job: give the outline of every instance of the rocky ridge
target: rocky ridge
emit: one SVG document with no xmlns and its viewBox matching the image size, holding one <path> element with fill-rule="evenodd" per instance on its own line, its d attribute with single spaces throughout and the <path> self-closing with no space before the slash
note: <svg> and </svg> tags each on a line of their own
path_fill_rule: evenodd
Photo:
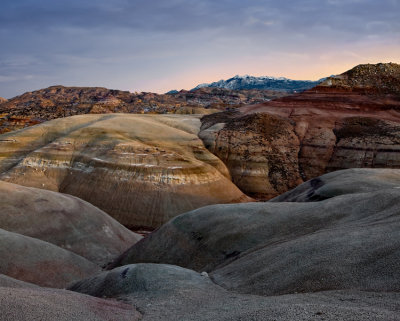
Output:
<svg viewBox="0 0 400 321">
<path fill-rule="evenodd" d="M 235 111 L 203 116 L 202 121 L 202 129 L 199 135 L 209 150 L 219 157 L 228 167 L 235 183 L 246 194 L 261 199 L 268 199 L 284 192 L 302 182 L 330 171 L 347 168 L 378 167 L 400 168 L 399 144 L 400 140 L 400 95 L 397 91 L 400 87 L 400 65 L 392 64 L 379 64 L 377 65 L 361 65 L 339 76 L 329 78 L 320 85 L 302 93 L 270 101 L 262 104 L 245 106 Z"/>
<path fill-rule="evenodd" d="M 182 91 L 172 94 L 141 93 L 107 89 L 98 87 L 75 87 L 53 86 L 48 88 L 26 93 L 8 100 L 0 101 L 0 133 L 6 132 L 34 125 L 48 120 L 76 115 L 87 114 L 115 113 L 160 114 L 170 113 L 177 114 L 205 114 L 249 104 L 260 103 L 275 98 L 284 96 L 285 93 L 275 91 L 253 90 L 234 91 L 225 89 L 205 88 L 193 91 Z"/>
</svg>

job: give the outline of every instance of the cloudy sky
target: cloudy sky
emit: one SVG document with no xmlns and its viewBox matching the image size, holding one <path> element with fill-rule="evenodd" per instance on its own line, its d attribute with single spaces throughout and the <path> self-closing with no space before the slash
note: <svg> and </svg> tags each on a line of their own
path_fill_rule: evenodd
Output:
<svg viewBox="0 0 400 321">
<path fill-rule="evenodd" d="M 178 0 L 2 0 L 0 15 L 0 96 L 10 98 L 21 93 L 58 84 L 69 86 L 97 86 L 134 91 L 152 91 L 161 93 L 173 89 L 189 89 L 200 83 L 225 79 L 238 74 L 281 76 L 296 79 L 318 79 L 328 75 L 340 73 L 360 63 L 393 62 L 400 63 L 400 0 Z"/>
</svg>

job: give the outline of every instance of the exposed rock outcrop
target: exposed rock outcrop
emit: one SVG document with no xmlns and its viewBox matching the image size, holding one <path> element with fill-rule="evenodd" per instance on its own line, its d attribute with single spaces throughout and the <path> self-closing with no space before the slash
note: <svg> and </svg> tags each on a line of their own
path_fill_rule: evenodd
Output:
<svg viewBox="0 0 400 321">
<path fill-rule="evenodd" d="M 123 252 L 139 240 L 141 236 L 130 231 L 114 220 L 105 213 L 92 205 L 75 197 L 41 189 L 25 187 L 0 181 L 0 228 L 35 238 L 51 243 L 75 253 L 99 265 L 104 265 Z"/>
<path fill-rule="evenodd" d="M 269 100 L 287 96 L 288 92 L 284 91 L 264 90 L 249 89 L 247 90 L 234 90 L 222 88 L 207 87 L 203 87 L 198 89 L 189 91 L 183 90 L 169 94 L 179 101 L 185 101 L 188 105 L 201 106 L 207 108 L 213 108 L 218 110 L 224 110 L 227 108 L 235 108 L 244 105 L 262 103 Z"/>
<path fill-rule="evenodd" d="M 223 163 L 206 149 L 197 135 L 200 125 L 199 117 L 170 115 L 139 115 L 113 114 L 111 115 L 84 115 L 54 120 L 34 127 L 0 136 L 0 179 L 6 181 L 22 185 L 57 191 L 77 196 L 100 208 L 126 226 L 131 228 L 144 227 L 155 228 L 177 215 L 190 210 L 210 204 L 250 201 L 232 182 L 227 169 Z"/>
<path fill-rule="evenodd" d="M 192 91 L 182 91 L 168 94 L 142 93 L 114 90 L 98 87 L 75 87 L 54 86 L 28 93 L 0 102 L 0 133 L 8 132 L 37 124 L 47 120 L 84 114 L 119 113 L 136 113 L 163 114 L 167 113 L 180 114 L 207 114 L 248 104 L 262 103 L 269 100 L 287 95 L 288 93 L 265 90 L 235 90 L 212 88 L 204 88 Z"/>
<path fill-rule="evenodd" d="M 318 86 L 302 93 L 275 100 L 263 104 L 242 107 L 235 112 L 228 112 L 204 116 L 200 135 L 208 149 L 225 162 L 229 169 L 233 180 L 243 192 L 260 199 L 268 199 L 284 192 L 301 182 L 334 170 L 350 168 L 400 168 L 400 65 L 392 64 L 379 64 L 377 65 L 361 65 L 341 75 L 329 78 Z"/>
</svg>

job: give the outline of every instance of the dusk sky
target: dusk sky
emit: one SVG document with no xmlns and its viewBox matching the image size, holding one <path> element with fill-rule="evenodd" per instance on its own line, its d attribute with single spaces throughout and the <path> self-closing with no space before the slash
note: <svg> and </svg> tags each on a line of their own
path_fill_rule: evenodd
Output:
<svg viewBox="0 0 400 321">
<path fill-rule="evenodd" d="M 85 0 L 2 0 L 0 15 L 0 96 L 8 98 L 30 91 L 54 85 L 77 86 L 95 86 L 134 91 L 150 91 L 162 93 L 172 89 L 190 89 L 201 83 L 225 79 L 238 74 L 263 75 L 314 80 L 327 76 L 340 73 L 360 63 L 395 62 L 400 64 L 400 0 L 306 0 L 302 1 L 242 0 Z"/>
</svg>

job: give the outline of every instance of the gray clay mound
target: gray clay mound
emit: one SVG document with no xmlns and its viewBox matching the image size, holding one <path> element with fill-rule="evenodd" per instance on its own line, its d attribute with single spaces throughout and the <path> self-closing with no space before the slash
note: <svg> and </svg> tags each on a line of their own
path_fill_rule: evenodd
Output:
<svg viewBox="0 0 400 321">
<path fill-rule="evenodd" d="M 98 272 L 101 271 L 99 267 L 93 263 L 73 253 L 46 242 L 0 229 L 0 273 L 19 280 L 36 284 L 41 286 L 59 288 L 65 287 L 70 283 Z"/>
<path fill-rule="evenodd" d="M 198 291 L 204 294 L 219 287 L 212 282 L 206 274 L 204 276 L 197 272 L 176 266 L 163 264 L 133 264 L 114 269 L 111 271 L 104 272 L 95 276 L 73 284 L 69 289 L 75 291 L 99 297 L 116 298 L 146 294 L 146 296 L 165 297 L 184 291 L 191 295 Z"/>
<path fill-rule="evenodd" d="M 39 287 L 35 285 L 30 283 L 21 281 L 7 276 L 2 274 L 0 274 L 0 287 L 19 288 L 37 288 Z"/>
<path fill-rule="evenodd" d="M 147 262 L 173 264 L 199 271 L 208 271 L 215 282 L 225 288 L 245 293 L 269 295 L 330 290 L 354 289 L 372 291 L 400 291 L 400 280 L 400 190 L 395 187 L 367 193 L 342 195 L 318 202 L 291 203 L 287 202 L 282 203 L 274 202 L 210 206 L 184 214 L 170 221 L 157 231 L 138 243 L 120 257 L 114 264 L 115 266 L 134 263 Z"/>
<path fill-rule="evenodd" d="M 127 229 L 98 208 L 78 198 L 72 196 L 40 189 L 26 187 L 0 181 L 0 228 L 13 232 L 36 238 L 56 245 L 82 256 L 95 263 L 101 265 L 107 263 L 138 241 L 141 237 Z"/>
<path fill-rule="evenodd" d="M 332 172 L 310 180 L 300 185 L 294 189 L 283 194 L 269 201 L 272 202 L 307 202 L 324 200 L 330 198 L 341 195 L 350 194 L 371 192 L 378 191 L 389 188 L 400 188 L 400 171 L 396 169 L 376 169 L 358 168 L 356 169 L 349 169 Z"/>
<path fill-rule="evenodd" d="M 96 298 L 64 290 L 34 289 L 24 289 L 4 288 L 0 287 L 0 320 L 5 321 L 90 321 L 134 321 L 140 319 L 140 314 L 131 306 L 118 302 Z"/>
<path fill-rule="evenodd" d="M 143 320 L 252 320 L 256 321 L 267 320 L 283 321 L 294 320 L 395 320 L 399 309 L 400 294 L 394 293 L 380 293 L 353 291 L 334 291 L 306 294 L 285 295 L 274 297 L 268 297 L 240 294 L 228 291 L 213 283 L 205 273 L 201 273 L 175 266 L 159 264 L 136 264 L 118 268 L 81 281 L 71 286 L 71 290 L 99 297 L 114 298 L 131 304 L 143 313 Z"/>
</svg>

